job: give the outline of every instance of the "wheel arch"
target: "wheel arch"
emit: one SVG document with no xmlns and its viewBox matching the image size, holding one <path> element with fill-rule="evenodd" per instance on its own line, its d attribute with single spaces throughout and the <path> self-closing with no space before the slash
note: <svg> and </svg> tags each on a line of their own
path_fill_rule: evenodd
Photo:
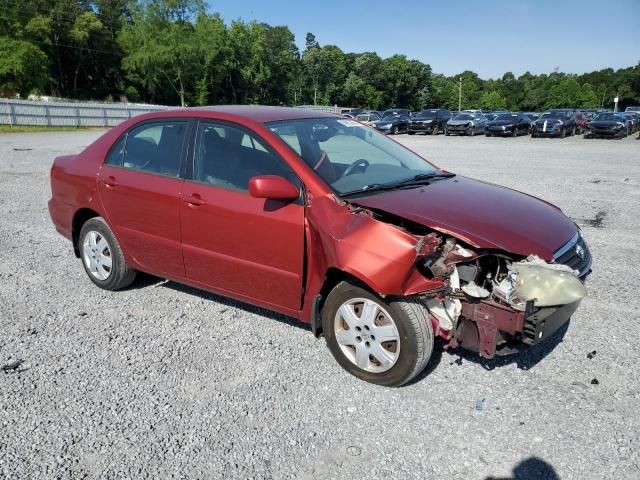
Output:
<svg viewBox="0 0 640 480">
<path fill-rule="evenodd" d="M 92 218 L 98 217 L 102 216 L 99 213 L 92 209 L 88 208 L 81 208 L 75 212 L 72 222 L 72 240 L 74 252 L 76 257 L 80 258 L 79 243 L 79 237 L 82 227 L 86 222 Z"/>
<path fill-rule="evenodd" d="M 339 284 L 344 281 L 349 281 L 375 294 L 374 289 L 360 278 L 352 273 L 340 269 L 335 267 L 329 267 L 325 273 L 324 281 L 320 290 L 313 300 L 311 324 L 312 333 L 317 337 L 321 336 L 323 332 L 322 325 L 322 310 L 327 297 L 332 290 Z"/>
</svg>

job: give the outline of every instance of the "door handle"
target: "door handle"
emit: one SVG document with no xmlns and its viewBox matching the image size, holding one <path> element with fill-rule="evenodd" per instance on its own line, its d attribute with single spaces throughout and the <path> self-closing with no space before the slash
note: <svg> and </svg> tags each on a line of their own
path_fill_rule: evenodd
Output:
<svg viewBox="0 0 640 480">
<path fill-rule="evenodd" d="M 101 178 L 100 181 L 108 188 L 114 188 L 118 185 L 117 184 L 115 177 L 111 176 L 106 177 L 108 178 Z"/>
<path fill-rule="evenodd" d="M 199 194 L 193 194 L 191 195 L 183 195 L 181 196 L 182 200 L 190 206 L 195 207 L 201 206 L 206 204 L 206 203 L 201 197 Z"/>
</svg>

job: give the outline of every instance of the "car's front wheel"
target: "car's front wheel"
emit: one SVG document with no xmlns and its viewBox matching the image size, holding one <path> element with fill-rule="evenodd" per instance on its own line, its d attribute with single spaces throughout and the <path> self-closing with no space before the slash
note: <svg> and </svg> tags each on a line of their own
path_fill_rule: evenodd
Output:
<svg viewBox="0 0 640 480">
<path fill-rule="evenodd" d="M 326 300 L 322 313 L 324 334 L 329 349 L 338 363 L 347 371 L 358 378 L 373 383 L 386 386 L 400 386 L 410 381 L 424 369 L 432 353 L 434 342 L 433 330 L 427 309 L 418 299 L 408 298 L 388 298 L 384 300 L 370 292 L 350 282 L 342 282 L 333 289 Z"/>
<path fill-rule="evenodd" d="M 79 239 L 80 254 L 84 268 L 91 281 L 101 288 L 108 290 L 118 290 L 131 284 L 135 280 L 136 272 L 127 265 L 120 246 L 110 228 L 102 217 L 95 217 L 85 222 L 80 232 Z"/>
</svg>

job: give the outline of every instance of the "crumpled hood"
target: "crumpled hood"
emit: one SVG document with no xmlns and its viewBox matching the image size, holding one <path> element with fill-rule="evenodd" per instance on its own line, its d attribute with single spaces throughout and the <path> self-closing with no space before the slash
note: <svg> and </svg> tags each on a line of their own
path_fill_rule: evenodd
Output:
<svg viewBox="0 0 640 480">
<path fill-rule="evenodd" d="M 425 186 L 409 189 L 388 191 L 352 200 L 356 204 L 404 218 L 458 238 L 477 248 L 497 249 L 525 256 L 535 254 L 546 260 L 551 260 L 554 252 L 564 245 L 577 231 L 577 226 L 556 207 L 542 200 L 514 190 L 460 176 L 449 179 L 439 180 Z"/>
<path fill-rule="evenodd" d="M 472 124 L 473 122 L 473 120 L 450 120 L 446 123 L 449 125 L 463 125 Z"/>
</svg>

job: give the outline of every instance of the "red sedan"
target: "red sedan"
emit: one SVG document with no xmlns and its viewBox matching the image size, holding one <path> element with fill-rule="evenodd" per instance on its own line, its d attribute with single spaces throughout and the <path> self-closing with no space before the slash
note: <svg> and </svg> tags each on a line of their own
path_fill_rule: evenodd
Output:
<svg viewBox="0 0 640 480">
<path fill-rule="evenodd" d="M 309 323 L 314 334 L 323 335 L 338 364 L 357 377 L 380 385 L 397 386 L 408 382 L 427 365 L 437 335 L 446 340 L 448 346 L 463 346 L 489 358 L 522 345 L 535 345 L 567 322 L 586 293 L 583 283 L 591 268 L 591 255 L 577 226 L 553 205 L 525 194 L 444 171 L 387 137 L 355 121 L 320 112 L 278 107 L 227 106 L 158 112 L 136 117 L 107 132 L 80 154 L 55 158 L 51 173 L 52 197 L 48 205 L 55 228 L 70 240 L 90 280 L 103 289 L 118 290 L 131 284 L 139 270 L 271 309 Z"/>
</svg>

